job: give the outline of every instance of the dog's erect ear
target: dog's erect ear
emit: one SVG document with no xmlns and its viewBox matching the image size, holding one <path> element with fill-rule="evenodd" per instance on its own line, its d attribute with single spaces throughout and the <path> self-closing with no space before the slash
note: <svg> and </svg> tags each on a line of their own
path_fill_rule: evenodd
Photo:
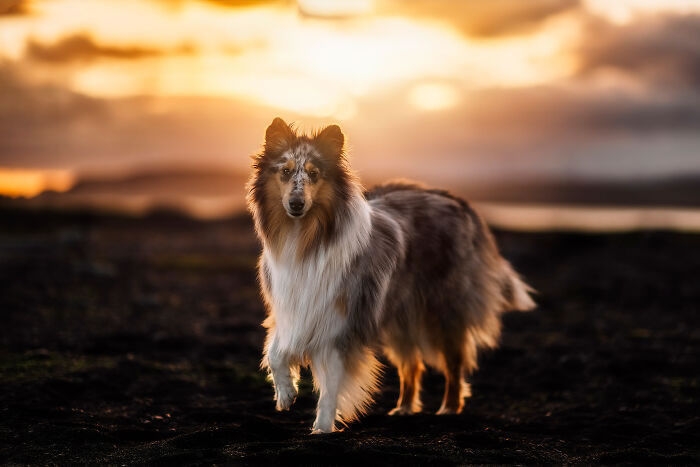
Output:
<svg viewBox="0 0 700 467">
<path fill-rule="evenodd" d="M 266 152 L 273 154 L 278 154 L 288 148 L 294 138 L 294 133 L 287 123 L 279 117 L 276 117 L 267 129 L 265 139 L 265 146 Z"/>
<path fill-rule="evenodd" d="M 338 158 L 342 154 L 344 142 L 344 136 L 339 126 L 337 125 L 330 125 L 319 133 L 314 140 L 324 153 L 324 154 L 333 158 Z"/>
</svg>

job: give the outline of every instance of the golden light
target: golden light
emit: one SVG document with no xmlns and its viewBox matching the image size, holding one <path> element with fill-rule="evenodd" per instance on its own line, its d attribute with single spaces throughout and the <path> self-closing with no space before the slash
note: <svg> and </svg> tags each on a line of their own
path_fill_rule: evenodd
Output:
<svg viewBox="0 0 700 467">
<path fill-rule="evenodd" d="M 75 176 L 72 171 L 66 170 L 38 170 L 26 169 L 0 168 L 0 195 L 15 197 L 32 197 L 46 190 L 63 191 L 69 190 L 75 184 Z"/>
<path fill-rule="evenodd" d="M 642 14 L 657 13 L 661 12 L 685 14 L 696 12 L 700 12 L 700 3 L 696 0 L 617 0 L 613 1 L 605 0 L 585 0 L 585 5 L 588 10 L 609 20 L 618 24 L 624 24 L 628 23 L 636 16 Z"/>
<path fill-rule="evenodd" d="M 263 46 L 245 49 L 233 56 L 216 49 L 201 52 L 196 55 L 173 55 L 138 61 L 107 61 L 94 63 L 74 71 L 71 87 L 81 92 L 98 97 L 121 97 L 135 95 L 233 97 L 318 117 L 331 116 L 341 119 L 352 118 L 356 98 L 428 75 L 446 78 L 457 73 L 464 50 L 459 38 L 451 32 L 401 19 L 371 19 L 340 27 L 319 22 L 289 22 L 288 13 L 268 11 L 265 20 L 277 32 L 266 38 Z M 454 66 L 444 66 L 440 64 L 453 62 Z"/>
<path fill-rule="evenodd" d="M 435 83 L 428 83 L 414 86 L 409 93 L 409 100 L 417 109 L 432 111 L 445 109 L 454 106 L 459 99 L 459 92 L 452 86 Z"/>
<path fill-rule="evenodd" d="M 310 19 L 287 5 L 265 5 L 246 8 L 227 8 L 214 2 L 184 2 L 175 7 L 163 3 L 128 0 L 106 0 L 90 2 L 75 0 L 38 0 L 33 7 L 38 15 L 11 21 L 0 37 L 12 46 L 0 55 L 15 59 L 22 55 L 15 50 L 30 39 L 45 44 L 52 44 L 72 34 L 86 34 L 97 44 L 107 44 L 113 47 L 140 47 L 164 52 L 136 60 L 104 58 L 77 65 L 66 64 L 59 74 L 54 68 L 36 66 L 33 72 L 37 81 L 56 82 L 88 96 L 113 98 L 141 95 L 227 97 L 316 117 L 331 117 L 341 120 L 352 119 L 361 98 L 380 96 L 413 83 L 450 81 L 460 85 L 452 90 L 430 88 L 413 90 L 411 100 L 420 111 L 443 108 L 457 101 L 459 88 L 533 85 L 565 76 L 572 69 L 563 52 L 579 30 L 566 17 L 550 22 L 534 34 L 487 41 L 473 40 L 446 24 L 409 16 L 372 14 L 373 2 L 303 0 L 299 4 L 300 9 L 314 16 Z M 350 20 L 316 19 L 350 15 Z"/>
<path fill-rule="evenodd" d="M 344 18 L 366 14 L 370 13 L 374 8 L 374 0 L 298 0 L 299 9 L 305 14 L 321 17 L 334 18 Z"/>
</svg>

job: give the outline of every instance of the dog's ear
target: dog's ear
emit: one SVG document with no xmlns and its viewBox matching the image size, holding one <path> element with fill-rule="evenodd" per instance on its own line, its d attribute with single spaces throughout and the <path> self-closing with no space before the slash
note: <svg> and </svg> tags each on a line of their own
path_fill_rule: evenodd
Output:
<svg viewBox="0 0 700 467">
<path fill-rule="evenodd" d="M 295 137 L 293 130 L 290 127 L 285 121 L 278 117 L 276 117 L 267 129 L 265 139 L 265 153 L 273 155 L 279 155 L 286 149 L 289 147 Z"/>
<path fill-rule="evenodd" d="M 325 155 L 333 159 L 337 159 L 342 155 L 344 143 L 344 136 L 339 126 L 337 125 L 330 125 L 321 131 L 314 139 L 319 148 Z"/>
</svg>

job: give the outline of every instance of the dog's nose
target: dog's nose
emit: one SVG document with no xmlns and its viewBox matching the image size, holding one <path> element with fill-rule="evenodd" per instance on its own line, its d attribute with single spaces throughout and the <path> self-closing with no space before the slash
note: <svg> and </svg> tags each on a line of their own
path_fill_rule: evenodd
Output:
<svg viewBox="0 0 700 467">
<path fill-rule="evenodd" d="M 300 213 L 303 211 L 304 205 L 305 204 L 303 199 L 301 198 L 294 198 L 296 199 L 291 199 L 289 202 L 289 206 L 292 213 Z"/>
</svg>

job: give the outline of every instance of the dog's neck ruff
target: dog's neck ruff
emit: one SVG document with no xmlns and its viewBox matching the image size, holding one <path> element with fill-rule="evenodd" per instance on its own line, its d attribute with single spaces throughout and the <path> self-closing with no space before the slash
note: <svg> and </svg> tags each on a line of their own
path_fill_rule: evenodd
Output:
<svg viewBox="0 0 700 467">
<path fill-rule="evenodd" d="M 320 244 L 308 255 L 300 258 L 296 253 L 300 230 L 298 226 L 290 230 L 280 254 L 275 256 L 269 248 L 264 248 L 263 257 L 270 274 L 270 297 L 275 323 L 275 338 L 280 349 L 303 360 L 312 352 L 321 348 L 340 333 L 344 320 L 337 309 L 339 296 L 342 291 L 342 282 L 353 260 L 368 247 L 371 229 L 371 208 L 358 189 L 347 202 L 347 209 L 340 210 L 336 221 L 337 235 L 329 242 Z"/>
</svg>

